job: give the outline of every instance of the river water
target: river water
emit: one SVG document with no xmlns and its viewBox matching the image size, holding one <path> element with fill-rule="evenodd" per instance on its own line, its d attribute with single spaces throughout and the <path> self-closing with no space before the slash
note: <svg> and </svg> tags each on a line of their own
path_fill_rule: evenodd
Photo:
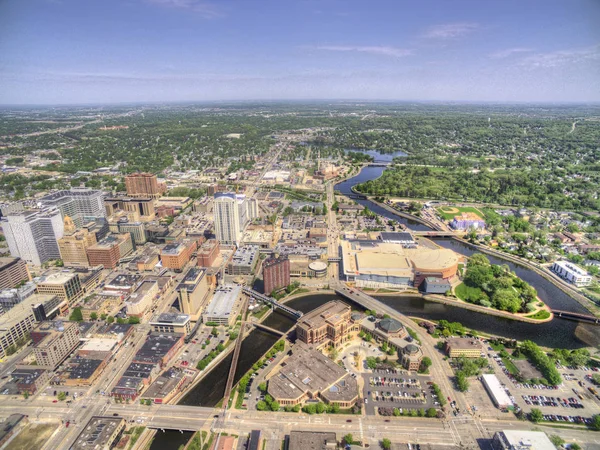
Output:
<svg viewBox="0 0 600 450">
<path fill-rule="evenodd" d="M 558 319 L 542 324 L 529 324 L 487 315 L 452 306 L 430 302 L 418 297 L 378 296 L 379 300 L 404 314 L 425 319 L 457 321 L 475 330 L 509 338 L 521 340 L 530 339 L 543 346 L 572 349 L 587 346 L 600 346 L 600 327 L 587 324 Z M 579 303 L 536 273 L 521 266 L 497 257 L 488 256 L 493 264 L 508 264 L 516 274 L 536 288 L 540 297 L 552 308 L 575 312 L 587 312 Z M 221 362 L 191 391 L 178 404 L 212 407 L 216 405 L 223 397 L 232 357 L 230 354 L 226 359 Z M 261 329 L 254 329 L 243 341 L 235 377 L 235 384 L 269 348 L 277 341 L 278 337 Z M 327 302 L 339 297 L 333 294 L 314 294 L 289 301 L 286 305 L 306 313 Z M 335 189 L 346 195 L 352 195 L 351 187 L 359 183 L 380 177 L 385 167 L 365 167 L 357 176 L 336 185 Z M 150 450 L 162 448 L 175 449 L 182 443 L 186 443 L 190 437 L 175 431 L 169 431 L 165 433 L 159 432 Z M 366 206 L 375 213 L 402 223 L 413 231 L 425 231 L 429 228 L 414 221 L 399 217 L 368 200 L 356 200 L 360 204 Z M 292 318 L 281 312 L 275 311 L 265 320 L 264 324 L 277 330 L 286 331 L 295 323 Z M 477 251 L 463 243 L 448 239 L 433 239 L 438 245 L 452 249 L 458 253 L 468 256 Z M 394 156 L 403 156 L 401 152 L 389 155 L 382 155 L 377 152 L 371 151 L 377 162 L 389 162 Z"/>
</svg>

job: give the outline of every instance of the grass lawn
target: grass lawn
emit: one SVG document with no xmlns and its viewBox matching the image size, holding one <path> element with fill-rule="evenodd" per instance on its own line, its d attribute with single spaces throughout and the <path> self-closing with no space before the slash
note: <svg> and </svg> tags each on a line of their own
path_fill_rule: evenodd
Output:
<svg viewBox="0 0 600 450">
<path fill-rule="evenodd" d="M 458 206 L 441 206 L 436 209 L 441 218 L 445 220 L 452 220 L 455 216 L 459 215 L 464 212 L 469 212 L 474 213 L 480 217 L 480 218 L 484 218 L 484 214 L 475 207 L 465 206 L 464 207 Z"/>
<path fill-rule="evenodd" d="M 518 369 L 513 363 L 510 359 L 506 358 L 502 358 L 502 360 L 505 365 L 505 366 L 509 372 L 513 375 L 515 375 L 519 374 L 519 370 Z"/>
<path fill-rule="evenodd" d="M 455 293 L 458 298 L 464 301 L 475 303 L 480 297 L 482 292 L 480 288 L 474 287 L 470 287 L 461 282 L 455 289 Z"/>
<path fill-rule="evenodd" d="M 537 320 L 544 320 L 550 317 L 550 312 L 549 312 L 546 310 L 541 310 L 532 315 L 525 316 L 525 317 Z"/>
<path fill-rule="evenodd" d="M 498 352 L 506 348 L 505 347 L 503 344 L 497 344 L 489 342 L 488 341 L 488 345 L 494 349 L 494 351 Z"/>
</svg>

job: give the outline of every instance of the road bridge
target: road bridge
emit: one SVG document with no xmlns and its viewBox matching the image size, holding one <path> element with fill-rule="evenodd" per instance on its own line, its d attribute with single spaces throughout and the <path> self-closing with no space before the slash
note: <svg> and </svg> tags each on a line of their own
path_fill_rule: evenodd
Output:
<svg viewBox="0 0 600 450">
<path fill-rule="evenodd" d="M 571 320 L 581 322 L 589 323 L 597 325 L 600 325 L 600 318 L 595 316 L 576 313 L 566 311 L 558 310 L 551 310 L 555 317 L 559 317 L 567 320 Z"/>
<path fill-rule="evenodd" d="M 464 232 L 459 232 L 461 231 L 456 232 L 452 231 L 411 231 L 412 234 L 416 236 L 431 237 L 461 237 L 466 233 Z"/>
<path fill-rule="evenodd" d="M 258 292 L 250 288 L 246 287 L 242 287 L 242 291 L 247 295 L 255 298 L 265 303 L 271 304 L 273 306 L 285 312 L 298 318 L 302 317 L 303 313 L 299 311 L 293 309 L 283 304 L 272 298 Z"/>
</svg>

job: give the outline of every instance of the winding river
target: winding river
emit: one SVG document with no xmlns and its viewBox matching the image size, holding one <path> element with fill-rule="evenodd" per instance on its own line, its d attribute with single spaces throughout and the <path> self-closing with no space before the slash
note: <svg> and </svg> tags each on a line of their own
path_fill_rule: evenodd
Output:
<svg viewBox="0 0 600 450">
<path fill-rule="evenodd" d="M 542 345 L 553 347 L 572 348 L 600 345 L 600 327 L 558 319 L 539 325 L 512 321 L 465 310 L 460 308 L 438 304 L 414 297 L 400 297 L 386 296 L 379 299 L 400 312 L 421 318 L 437 320 L 442 319 L 458 321 L 471 328 L 480 331 L 518 339 L 531 339 Z M 536 288 L 541 299 L 553 309 L 590 314 L 581 304 L 535 272 L 522 266 L 498 257 L 487 255 L 493 264 L 506 264 L 521 278 Z M 351 188 L 357 184 L 378 178 L 386 167 L 365 167 L 358 175 L 336 185 L 335 189 L 345 195 L 353 195 Z M 413 231 L 422 231 L 430 229 L 426 226 L 398 216 L 368 200 L 355 200 L 360 204 L 365 206 L 377 214 L 404 224 Z M 467 256 L 471 255 L 477 251 L 465 243 L 450 239 L 434 238 L 437 244 Z M 377 152 L 369 152 L 378 160 Z M 401 156 L 404 154 L 400 152 L 391 156 Z"/>
</svg>

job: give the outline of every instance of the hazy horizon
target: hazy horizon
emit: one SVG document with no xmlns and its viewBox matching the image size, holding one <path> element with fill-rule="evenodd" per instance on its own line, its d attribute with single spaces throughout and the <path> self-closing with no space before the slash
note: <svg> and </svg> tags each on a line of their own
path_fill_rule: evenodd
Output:
<svg viewBox="0 0 600 450">
<path fill-rule="evenodd" d="M 244 2 L 199 0 L 33 0 L 26 2 L 11 0 L 0 3 L 0 104 L 7 106 L 91 105 L 271 101 L 329 101 L 502 103 L 589 104 L 600 100 L 600 3 L 593 0 L 488 1 L 460 0 L 450 2 L 428 0 L 420 2 L 381 0 L 367 4 L 357 0 L 302 0 L 286 2 L 249 0 Z"/>
</svg>

